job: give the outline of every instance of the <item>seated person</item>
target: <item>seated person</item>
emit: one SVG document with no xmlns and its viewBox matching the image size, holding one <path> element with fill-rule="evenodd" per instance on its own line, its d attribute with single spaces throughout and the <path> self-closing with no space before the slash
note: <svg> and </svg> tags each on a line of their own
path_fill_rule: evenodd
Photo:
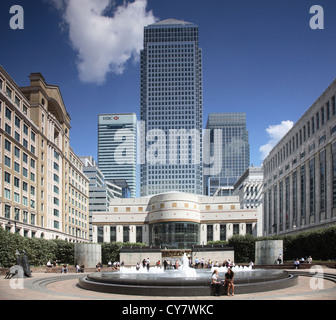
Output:
<svg viewBox="0 0 336 320">
<path fill-rule="evenodd" d="M 213 271 L 212 278 L 211 286 L 215 288 L 215 296 L 220 296 L 221 294 L 221 285 L 222 287 L 220 280 L 219 282 L 218 274 L 218 270 L 216 269 Z"/>
<path fill-rule="evenodd" d="M 234 273 L 230 267 L 225 275 L 225 285 L 227 285 L 227 295 L 230 296 L 230 289 L 232 289 L 232 296 L 234 296 Z"/>
</svg>

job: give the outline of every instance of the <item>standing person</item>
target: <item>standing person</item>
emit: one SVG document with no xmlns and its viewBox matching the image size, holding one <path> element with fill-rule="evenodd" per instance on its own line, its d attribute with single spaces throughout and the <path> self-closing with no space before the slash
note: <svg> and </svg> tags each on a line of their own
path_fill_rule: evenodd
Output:
<svg viewBox="0 0 336 320">
<path fill-rule="evenodd" d="M 149 271 L 150 265 L 150 260 L 151 259 L 147 258 L 146 263 L 147 270 Z"/>
<path fill-rule="evenodd" d="M 201 263 L 201 267 L 203 270 L 205 262 L 204 258 L 202 258 Z"/>
<path fill-rule="evenodd" d="M 278 264 L 282 264 L 282 256 L 280 253 L 277 260 L 278 262 Z"/>
<path fill-rule="evenodd" d="M 199 264 L 199 260 L 198 257 L 196 257 L 195 262 L 195 268 L 198 268 Z"/>
<path fill-rule="evenodd" d="M 218 269 L 216 269 L 213 271 L 212 278 L 211 286 L 215 288 L 215 296 L 220 296 L 221 294 L 221 285 L 222 287 L 220 280 L 219 282 L 218 273 Z"/>
<path fill-rule="evenodd" d="M 232 289 L 232 296 L 234 296 L 234 273 L 230 267 L 225 275 L 225 284 L 227 287 L 227 295 L 230 296 L 230 289 Z"/>
</svg>

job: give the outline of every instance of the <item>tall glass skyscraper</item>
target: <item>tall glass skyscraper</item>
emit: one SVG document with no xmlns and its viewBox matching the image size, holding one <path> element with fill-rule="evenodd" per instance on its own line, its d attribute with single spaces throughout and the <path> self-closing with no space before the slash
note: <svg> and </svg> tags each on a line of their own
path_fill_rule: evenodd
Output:
<svg viewBox="0 0 336 320">
<path fill-rule="evenodd" d="M 144 27 L 144 48 L 141 52 L 141 117 L 145 140 L 141 161 L 141 195 L 145 196 L 174 190 L 198 194 L 203 194 L 202 185 L 203 181 L 202 174 L 202 54 L 198 42 L 198 25 L 173 19 L 169 19 Z"/>
<path fill-rule="evenodd" d="M 232 187 L 250 165 L 250 150 L 248 134 L 246 126 L 246 113 L 209 113 L 207 121 L 206 128 L 209 134 L 207 135 L 209 152 L 206 152 L 207 157 L 204 162 L 210 165 L 211 169 L 204 176 L 204 194 L 212 196 L 218 187 Z M 212 161 L 208 158 L 212 157 Z"/>
<path fill-rule="evenodd" d="M 98 116 L 98 165 L 106 180 L 126 180 L 131 193 L 131 197 L 136 197 L 136 159 L 137 119 L 135 113 L 125 113 L 121 114 L 102 114 Z"/>
</svg>

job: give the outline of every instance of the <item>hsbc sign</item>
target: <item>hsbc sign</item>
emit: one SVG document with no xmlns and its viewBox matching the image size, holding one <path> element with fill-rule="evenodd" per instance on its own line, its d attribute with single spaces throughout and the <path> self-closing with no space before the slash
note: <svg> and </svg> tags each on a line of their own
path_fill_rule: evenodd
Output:
<svg viewBox="0 0 336 320">
<path fill-rule="evenodd" d="M 119 117 L 117 116 L 107 116 L 102 118 L 104 119 L 102 120 L 119 120 Z"/>
</svg>

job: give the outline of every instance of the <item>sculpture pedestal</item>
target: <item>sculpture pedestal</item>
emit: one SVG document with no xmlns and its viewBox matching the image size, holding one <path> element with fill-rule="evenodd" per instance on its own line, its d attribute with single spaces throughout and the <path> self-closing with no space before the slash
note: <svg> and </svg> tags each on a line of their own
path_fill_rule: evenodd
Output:
<svg viewBox="0 0 336 320">
<path fill-rule="evenodd" d="M 80 265 L 84 264 L 85 268 L 92 268 L 96 267 L 97 263 L 102 261 L 101 249 L 101 245 L 97 244 L 77 243 L 76 242 L 74 249 L 75 262 L 79 265 Z"/>
<path fill-rule="evenodd" d="M 255 264 L 258 265 L 268 265 L 277 264 L 279 256 L 281 255 L 281 259 L 283 263 L 283 240 L 266 240 L 264 241 L 257 241 L 255 244 Z"/>
</svg>

